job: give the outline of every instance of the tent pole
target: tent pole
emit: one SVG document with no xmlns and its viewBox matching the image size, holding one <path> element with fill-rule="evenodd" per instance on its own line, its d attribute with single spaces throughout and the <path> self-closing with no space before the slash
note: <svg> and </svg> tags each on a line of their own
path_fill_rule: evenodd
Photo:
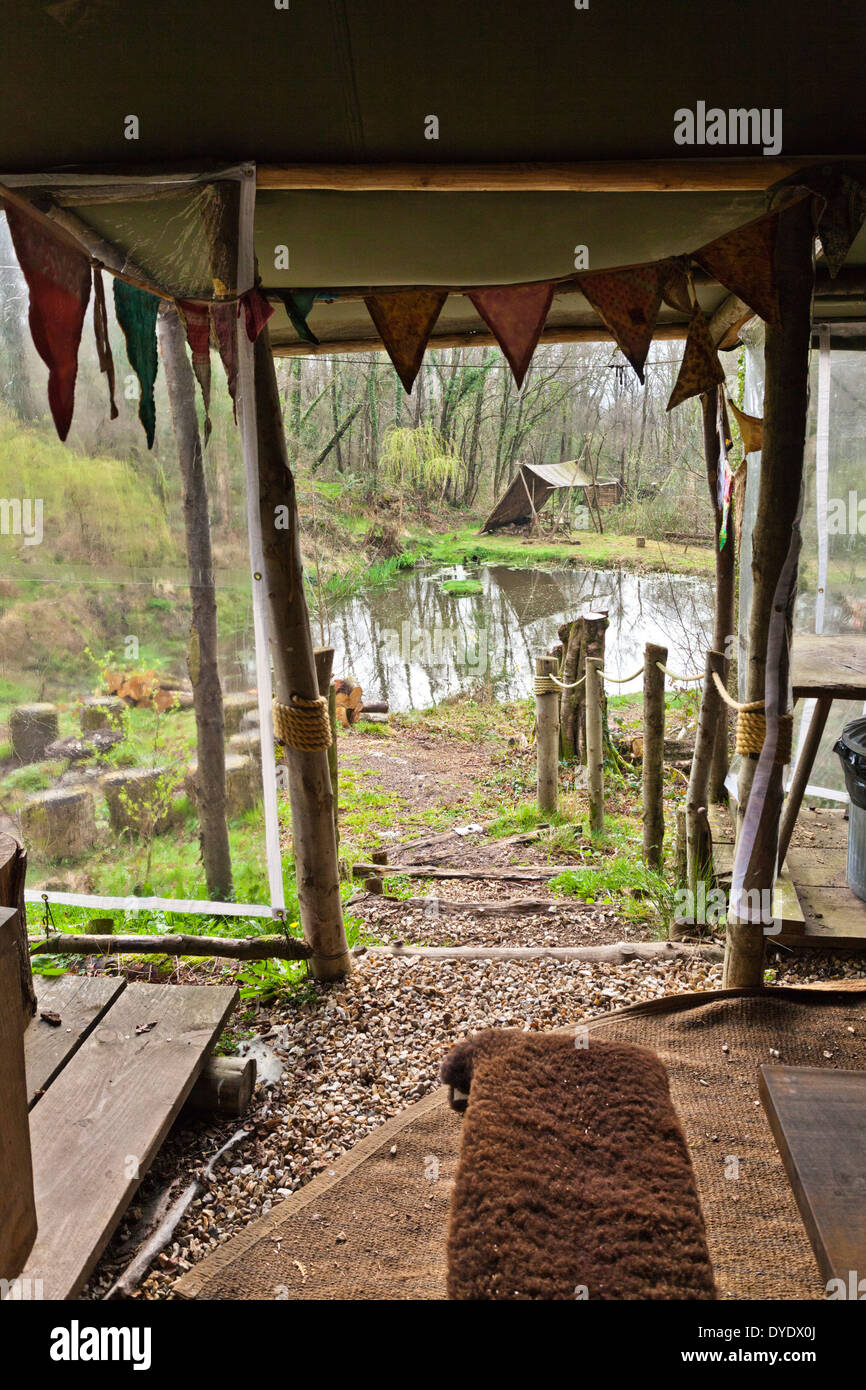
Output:
<svg viewBox="0 0 866 1390">
<path fill-rule="evenodd" d="M 295 485 L 289 464 L 276 376 L 267 327 L 261 330 L 254 347 L 254 376 L 264 579 L 268 600 L 276 698 L 288 706 L 293 693 L 305 699 L 317 699 L 319 692 L 304 586 Z M 326 981 L 350 973 L 351 962 L 342 915 L 332 789 L 327 749 L 303 750 L 285 747 L 300 914 L 305 939 L 313 950 L 312 967 L 315 977 Z"/>
<path fill-rule="evenodd" d="M 764 439 L 752 558 L 753 592 L 749 624 L 747 700 L 763 700 L 777 688 L 779 714 L 788 711 L 789 661 L 807 416 L 814 265 L 813 199 L 805 199 L 786 210 L 779 218 L 774 271 L 780 307 L 780 325 L 767 324 L 765 351 Z M 723 987 L 760 987 L 763 982 L 764 925 L 775 884 L 784 766 L 774 762 L 759 769 L 755 759 L 744 757 L 739 782 L 740 812 L 734 870 L 734 891 L 740 883 L 752 907 L 732 903 L 728 921 Z M 772 617 L 783 626 L 774 663 L 767 664 Z M 758 769 L 762 780 L 754 789 L 761 800 L 754 808 L 747 806 Z M 791 583 L 777 590 L 787 564 L 791 566 Z M 768 732 L 773 710 L 768 706 Z M 767 760 L 774 750 L 765 745 Z"/>
</svg>

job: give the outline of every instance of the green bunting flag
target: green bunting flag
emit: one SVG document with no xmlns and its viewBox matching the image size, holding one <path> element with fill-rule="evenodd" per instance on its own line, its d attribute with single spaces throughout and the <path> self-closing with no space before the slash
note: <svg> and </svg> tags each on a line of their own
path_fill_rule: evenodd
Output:
<svg viewBox="0 0 866 1390">
<path fill-rule="evenodd" d="M 124 334 L 128 359 L 140 382 L 139 418 L 145 431 L 149 450 L 153 446 L 156 420 L 154 389 L 158 366 L 156 323 L 160 300 L 156 296 L 116 278 L 114 282 L 114 295 L 117 320 Z"/>
</svg>

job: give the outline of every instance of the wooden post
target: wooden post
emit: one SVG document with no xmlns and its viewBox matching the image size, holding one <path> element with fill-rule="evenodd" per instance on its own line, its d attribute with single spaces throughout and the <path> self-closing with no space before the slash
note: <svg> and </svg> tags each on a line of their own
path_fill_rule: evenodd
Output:
<svg viewBox="0 0 866 1390">
<path fill-rule="evenodd" d="M 158 330 L 182 483 L 183 507 L 192 609 L 188 653 L 189 674 L 192 683 L 197 743 L 195 786 L 202 858 L 209 897 L 217 901 L 231 897 L 233 882 L 227 816 L 224 709 L 218 662 L 218 628 L 207 486 L 195 398 L 195 378 L 187 355 L 186 335 L 175 307 L 164 305 L 159 313 Z"/>
<path fill-rule="evenodd" d="M 593 835 L 604 831 L 603 713 L 602 707 L 603 689 L 601 670 L 602 662 L 596 657 L 586 657 L 586 737 L 590 830 Z"/>
<path fill-rule="evenodd" d="M 561 692 L 559 716 L 560 738 L 560 757 L 569 760 L 579 756 L 579 719 L 583 704 L 583 687 L 575 689 L 565 689 Z M 578 618 L 560 628 L 558 633 L 563 649 L 560 678 L 564 685 L 571 686 L 583 676 L 582 660 L 582 619 Z"/>
<path fill-rule="evenodd" d="M 700 397 L 702 414 L 703 438 L 707 480 L 713 512 L 715 544 L 715 582 L 713 650 L 722 654 L 723 664 L 719 674 L 727 688 L 730 667 L 729 650 L 734 634 L 735 608 L 735 550 L 733 515 L 729 519 L 727 536 L 722 550 L 719 545 L 723 515 L 718 503 L 718 474 L 721 461 L 720 421 L 724 421 L 722 388 L 718 386 Z M 728 770 L 728 708 L 720 701 L 705 794 L 705 802 L 718 802 L 726 798 L 725 781 Z"/>
<path fill-rule="evenodd" d="M 382 895 L 384 888 L 384 882 L 382 877 L 378 875 L 374 875 L 363 880 L 363 886 L 365 891 L 377 895 Z M 372 864 L 384 866 L 388 864 L 388 854 L 386 850 L 378 849 L 371 852 L 370 859 Z"/>
<path fill-rule="evenodd" d="M 18 947 L 17 912 L 9 908 L 0 908 L 0 1126 L 0 1279 L 13 1280 L 22 1272 L 35 1240 L 37 1230 L 33 1185 L 23 1041 L 25 1021 L 21 1009 L 20 963 Z"/>
<path fill-rule="evenodd" d="M 25 1023 L 36 1013 L 37 1001 L 30 962 L 30 953 L 27 936 L 27 922 L 24 896 L 27 856 L 23 846 L 10 834 L 3 831 L 0 835 L 0 910 L 7 907 L 16 910 L 11 929 L 16 936 L 19 971 L 20 997 Z"/>
<path fill-rule="evenodd" d="M 276 697 L 280 703 L 289 704 L 293 694 L 313 700 L 319 693 L 304 587 L 295 486 L 288 459 L 275 371 L 267 327 L 263 328 L 253 349 L 265 587 L 268 599 Z M 326 749 L 302 750 L 286 747 L 286 753 L 300 916 L 305 939 L 313 949 L 312 970 L 317 979 L 329 980 L 350 973 L 351 963 L 342 914 L 331 780 Z"/>
<path fill-rule="evenodd" d="M 559 735 L 559 698 L 556 688 L 552 687 L 549 691 L 536 692 L 537 801 L 539 810 L 543 812 L 555 812 L 557 808 Z M 557 674 L 557 659 L 549 656 L 536 657 L 535 673 L 537 680 Z"/>
<path fill-rule="evenodd" d="M 686 809 L 688 888 L 696 894 L 698 881 L 705 878 L 710 866 L 711 852 L 709 840 L 707 813 L 707 794 L 709 774 L 720 710 L 723 703 L 713 678 L 714 673 L 722 675 L 724 667 L 724 657 L 722 653 L 712 651 L 707 654 L 705 673 L 695 746 L 690 773 Z"/>
<path fill-rule="evenodd" d="M 252 1098 L 257 1076 L 257 1066 L 254 1058 L 211 1056 L 198 1077 L 186 1101 L 186 1108 L 192 1111 L 212 1113 L 216 1116 L 237 1117 L 245 1113 Z"/>
<path fill-rule="evenodd" d="M 775 258 L 775 275 L 780 307 L 780 325 L 767 324 L 765 346 L 764 428 L 757 513 L 752 539 L 753 594 L 749 626 L 749 652 L 746 699 L 750 701 L 765 698 L 768 635 L 779 578 L 789 552 L 800 503 L 808 402 L 808 381 L 814 265 L 813 199 L 806 198 L 779 216 Z M 783 767 L 774 765 L 743 886 L 745 890 L 772 896 L 776 870 Z M 728 922 L 723 986 L 759 988 L 763 982 L 764 935 L 761 922 L 736 921 L 731 912 Z M 788 640 L 782 643 L 778 672 L 780 713 L 785 712 L 793 593 L 784 612 Z M 739 784 L 739 825 L 749 799 L 756 763 L 744 757 Z"/>
<path fill-rule="evenodd" d="M 337 717 L 336 712 L 336 691 L 332 681 L 334 651 L 333 647 L 321 647 L 314 650 L 318 690 L 320 695 L 328 699 L 328 711 L 332 737 L 331 745 L 327 751 L 329 771 L 333 800 L 333 811 L 336 843 L 339 847 L 338 796 Z"/>
<path fill-rule="evenodd" d="M 824 695 L 817 698 L 814 710 L 787 795 L 780 823 L 778 857 L 779 867 L 784 863 L 803 798 L 832 705 L 832 697 Z"/>
<path fill-rule="evenodd" d="M 658 870 L 661 866 L 664 835 L 664 804 L 663 799 L 664 769 L 665 699 L 665 675 L 658 664 L 667 665 L 668 649 L 647 642 L 645 649 L 643 684 L 643 755 L 642 772 L 643 828 L 642 857 L 649 867 Z"/>
</svg>

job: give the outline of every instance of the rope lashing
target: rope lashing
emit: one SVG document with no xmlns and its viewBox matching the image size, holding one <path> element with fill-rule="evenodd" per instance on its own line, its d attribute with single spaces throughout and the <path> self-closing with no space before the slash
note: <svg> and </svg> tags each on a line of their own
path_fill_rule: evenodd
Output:
<svg viewBox="0 0 866 1390">
<path fill-rule="evenodd" d="M 690 677 L 678 674 L 672 671 L 661 662 L 656 662 L 656 667 L 677 683 L 698 683 L 704 679 L 704 675 L 698 675 Z"/>
<path fill-rule="evenodd" d="M 757 757 L 761 752 L 766 736 L 766 720 L 764 700 L 741 703 L 734 700 L 724 685 L 717 672 L 713 672 L 713 679 L 717 690 L 726 705 L 737 712 L 736 739 L 736 752 L 742 756 Z M 790 762 L 792 749 L 793 723 L 793 711 L 778 715 L 778 731 L 776 755 L 773 761 L 778 765 L 784 765 Z"/>
<path fill-rule="evenodd" d="M 301 751 L 312 751 L 329 748 L 332 743 L 332 733 L 327 698 L 320 696 L 310 700 L 293 693 L 289 706 L 275 700 L 273 706 L 274 735 L 277 741 L 283 745 Z"/>
<path fill-rule="evenodd" d="M 550 675 L 535 675 L 534 680 L 534 694 L 537 696 L 546 694 L 555 693 L 560 690 L 568 690 L 577 688 L 584 683 L 586 677 L 581 677 L 578 681 L 569 684 L 559 681 L 557 677 Z"/>
</svg>

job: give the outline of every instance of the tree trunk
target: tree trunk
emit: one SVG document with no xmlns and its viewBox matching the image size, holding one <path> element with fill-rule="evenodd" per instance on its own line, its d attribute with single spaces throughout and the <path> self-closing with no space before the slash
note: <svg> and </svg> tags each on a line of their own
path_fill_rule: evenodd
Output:
<svg viewBox="0 0 866 1390">
<path fill-rule="evenodd" d="M 227 900 L 232 892 L 232 868 L 226 815 L 225 738 L 223 701 L 218 664 L 218 631 L 207 488 L 195 400 L 195 379 L 186 353 L 185 334 L 176 309 L 166 306 L 159 314 L 159 335 L 182 481 L 184 518 L 192 613 L 188 658 L 190 678 L 192 682 L 197 739 L 196 797 L 200 828 L 201 852 L 210 899 Z"/>
<path fill-rule="evenodd" d="M 288 705 L 294 693 L 307 700 L 318 698 L 318 687 L 304 586 L 294 477 L 290 470 L 268 331 L 265 326 L 255 344 L 254 359 L 264 571 L 270 614 L 271 642 L 277 700 Z M 304 751 L 287 746 L 286 752 L 300 915 L 305 938 L 313 950 L 312 970 L 319 979 L 332 979 L 350 972 L 351 964 L 342 916 L 331 781 L 326 748 Z M 288 528 L 277 528 L 277 517 L 288 517 Z"/>
<path fill-rule="evenodd" d="M 764 432 L 757 513 L 752 540 L 753 597 L 750 617 L 747 701 L 765 699 L 768 638 L 774 602 L 784 601 L 785 637 L 778 666 L 779 712 L 787 710 L 788 666 L 794 584 L 790 595 L 776 595 L 777 585 L 790 550 L 799 513 L 808 404 L 808 378 L 814 269 L 812 199 L 808 199 L 780 214 L 775 259 L 781 326 L 767 325 L 765 351 Z M 774 764 L 743 883 L 744 890 L 771 896 L 775 883 L 779 823 L 782 800 L 782 765 Z M 724 987 L 759 987 L 763 982 L 763 923 L 739 920 L 729 915 L 724 976 Z M 739 834 L 751 789 L 757 762 L 744 757 L 739 784 Z"/>
<path fill-rule="evenodd" d="M 555 812 L 557 808 L 559 739 L 558 734 L 558 697 L 555 687 L 548 692 L 536 694 L 537 805 L 540 812 Z M 535 659 L 535 674 L 537 678 L 554 675 L 558 664 L 555 657 L 543 656 Z"/>
<path fill-rule="evenodd" d="M 729 679 L 731 643 L 734 639 L 735 603 L 735 558 L 733 517 L 729 518 L 727 537 L 723 549 L 718 549 L 723 513 L 718 504 L 718 473 L 722 459 L 719 429 L 722 406 L 722 387 L 717 387 L 712 391 L 701 395 L 703 438 L 708 487 L 713 508 L 715 547 L 715 592 L 713 650 L 722 655 L 722 667 L 719 673 L 726 687 Z M 725 799 L 725 780 L 728 769 L 728 707 L 720 701 L 706 792 L 707 802 L 718 802 Z"/>
<path fill-rule="evenodd" d="M 665 695 L 665 673 L 658 668 L 658 663 L 667 665 L 668 649 L 648 643 L 645 649 L 643 685 L 643 758 L 642 762 L 643 838 L 643 859 L 650 868 L 657 870 L 661 867 L 664 832 L 664 810 L 663 793 L 664 771 Z"/>
<path fill-rule="evenodd" d="M 603 679 L 600 673 L 601 663 L 598 658 L 588 655 L 586 662 L 586 744 L 588 779 L 589 813 L 590 832 L 594 835 L 604 831 L 604 756 L 603 733 Z"/>
<path fill-rule="evenodd" d="M 706 878 L 711 868 L 707 813 L 707 794 L 710 766 L 722 700 L 714 682 L 713 674 L 722 674 L 723 656 L 718 652 L 708 652 L 696 740 L 688 787 L 686 809 L 688 888 L 696 894 L 698 881 Z"/>
</svg>

